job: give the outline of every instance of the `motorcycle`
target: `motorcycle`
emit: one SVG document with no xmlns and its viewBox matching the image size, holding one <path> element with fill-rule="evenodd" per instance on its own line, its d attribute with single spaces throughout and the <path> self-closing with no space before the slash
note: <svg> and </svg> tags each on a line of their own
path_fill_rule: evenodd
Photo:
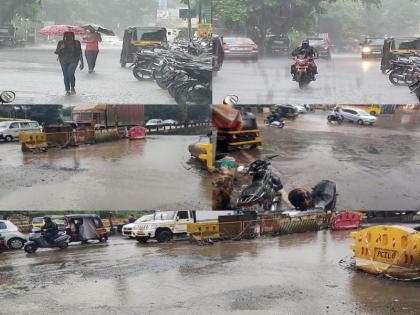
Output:
<svg viewBox="0 0 420 315">
<path fill-rule="evenodd" d="M 47 241 L 41 230 L 37 230 L 29 237 L 29 241 L 25 243 L 24 248 L 25 252 L 29 254 L 36 252 L 40 248 L 56 248 L 65 249 L 68 247 L 70 240 L 70 236 L 63 232 L 59 232 L 54 238 L 52 244 Z"/>
<path fill-rule="evenodd" d="M 252 183 L 243 190 L 237 200 L 237 207 L 245 211 L 269 212 L 273 212 L 277 211 L 282 197 L 277 192 L 283 188 L 283 186 L 280 179 L 272 173 L 270 161 L 279 155 L 274 155 L 262 160 L 256 160 L 250 164 L 245 174 L 252 176 Z"/>
<path fill-rule="evenodd" d="M 306 87 L 314 80 L 312 76 L 309 72 L 309 68 L 310 64 L 314 61 L 314 57 L 306 57 L 303 55 L 298 55 L 293 58 L 294 61 L 293 66 L 295 70 L 293 76 L 293 80 L 299 83 L 299 88 L 301 88 L 302 89 Z"/>
<path fill-rule="evenodd" d="M 340 125 L 344 122 L 344 116 L 340 114 L 336 113 L 332 113 L 327 116 L 328 123 L 336 123 Z"/>
<path fill-rule="evenodd" d="M 278 115 L 270 114 L 264 121 L 264 123 L 269 126 L 279 128 L 283 128 L 285 125 L 285 119 L 281 117 L 278 117 Z"/>
<path fill-rule="evenodd" d="M 417 57 L 401 58 L 401 57 L 394 61 L 390 61 L 390 65 L 386 71 L 389 75 L 389 80 L 393 85 L 400 86 L 409 85 L 413 83 L 415 75 L 420 72 L 420 65 L 419 58 Z"/>
</svg>

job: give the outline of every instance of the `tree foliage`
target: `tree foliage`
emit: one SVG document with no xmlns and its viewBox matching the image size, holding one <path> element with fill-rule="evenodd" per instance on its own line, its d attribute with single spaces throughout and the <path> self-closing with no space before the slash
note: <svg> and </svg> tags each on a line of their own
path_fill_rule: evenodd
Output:
<svg viewBox="0 0 420 315">
<path fill-rule="evenodd" d="M 26 18 L 35 19 L 37 15 L 41 10 L 41 0 L 1 0 L 0 19 L 0 24 L 8 24 L 16 17 L 21 17 Z"/>
</svg>

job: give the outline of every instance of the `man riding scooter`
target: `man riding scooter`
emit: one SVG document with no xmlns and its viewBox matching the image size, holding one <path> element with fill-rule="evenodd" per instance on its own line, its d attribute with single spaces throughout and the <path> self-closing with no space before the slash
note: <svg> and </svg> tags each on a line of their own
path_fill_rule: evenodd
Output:
<svg viewBox="0 0 420 315">
<path fill-rule="evenodd" d="M 292 56 L 295 57 L 300 55 L 304 55 L 305 58 L 311 58 L 308 69 L 309 67 L 311 78 L 314 82 L 315 80 L 315 75 L 318 74 L 317 67 L 313 59 L 312 58 L 314 57 L 318 57 L 319 55 L 317 50 L 313 47 L 309 45 L 309 40 L 303 40 L 301 46 L 296 48 L 292 53 Z M 291 73 L 295 79 L 296 70 L 296 66 L 292 64 L 291 69 Z"/>
<path fill-rule="evenodd" d="M 44 225 L 42 228 L 43 235 L 45 240 L 50 244 L 52 245 L 54 244 L 54 240 L 58 234 L 58 228 L 57 224 L 53 222 L 51 218 L 49 216 L 45 216 L 44 219 L 45 224 Z"/>
</svg>

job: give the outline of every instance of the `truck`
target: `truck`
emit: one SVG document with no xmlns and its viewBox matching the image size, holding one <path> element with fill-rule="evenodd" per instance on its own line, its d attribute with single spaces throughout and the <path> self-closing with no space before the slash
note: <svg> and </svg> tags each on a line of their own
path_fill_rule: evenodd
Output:
<svg viewBox="0 0 420 315">
<path fill-rule="evenodd" d="M 151 239 L 155 239 L 160 243 L 167 242 L 176 237 L 188 236 L 187 227 L 188 224 L 200 222 L 217 222 L 219 216 L 234 215 L 236 211 L 207 211 L 185 210 L 180 210 L 178 211 L 155 211 L 153 219 L 149 221 L 137 224 L 133 227 L 131 236 L 136 239 L 139 243 L 145 243 Z"/>
<path fill-rule="evenodd" d="M 76 123 L 78 127 L 91 127 L 96 129 L 118 127 L 130 127 L 144 124 L 144 105 L 124 105 L 102 104 L 98 104 L 90 108 L 76 106 L 72 111 L 71 116 L 72 121 Z"/>
</svg>

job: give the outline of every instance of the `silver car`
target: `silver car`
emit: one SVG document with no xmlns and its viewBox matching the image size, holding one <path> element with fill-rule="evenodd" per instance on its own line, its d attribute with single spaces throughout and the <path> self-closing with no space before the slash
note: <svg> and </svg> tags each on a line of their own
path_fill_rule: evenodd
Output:
<svg viewBox="0 0 420 315">
<path fill-rule="evenodd" d="M 345 120 L 354 122 L 360 125 L 367 124 L 371 125 L 375 123 L 377 119 L 376 117 L 371 115 L 363 110 L 354 108 L 343 108 L 341 109 L 342 115 L 343 115 Z"/>
<path fill-rule="evenodd" d="M 4 239 L 4 244 L 7 248 L 15 250 L 20 249 L 22 248 L 24 244 L 27 240 L 26 236 L 22 233 L 21 232 L 20 228 L 14 225 L 11 221 L 7 220 L 0 220 L 0 233 L 1 235 Z"/>
</svg>

